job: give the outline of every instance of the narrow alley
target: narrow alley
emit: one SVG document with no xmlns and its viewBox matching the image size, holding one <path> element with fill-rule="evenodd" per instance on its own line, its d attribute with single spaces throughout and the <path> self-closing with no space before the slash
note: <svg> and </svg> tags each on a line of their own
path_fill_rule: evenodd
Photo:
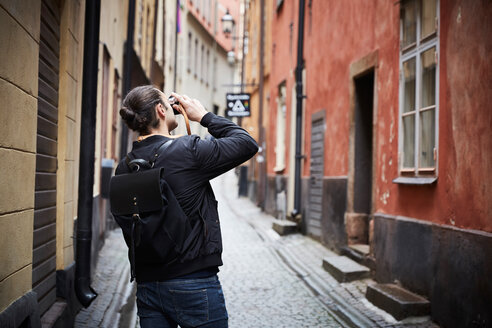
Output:
<svg viewBox="0 0 492 328">
<path fill-rule="evenodd" d="M 220 269 L 219 278 L 222 282 L 228 310 L 230 327 L 408 327 L 437 327 L 428 317 L 410 318 L 403 321 L 397 321 L 389 315 L 373 306 L 366 300 L 364 295 L 367 284 L 374 283 L 370 278 L 348 283 L 339 283 L 321 267 L 322 258 L 338 256 L 314 240 L 299 233 L 281 237 L 272 228 L 273 217 L 261 212 L 248 198 L 237 198 L 237 177 L 231 171 L 212 181 L 219 207 L 224 244 L 223 265 Z M 80 311 L 75 320 L 75 327 L 139 327 L 135 304 L 135 284 L 129 284 L 129 267 L 126 255 L 127 249 L 118 227 L 110 233 L 102 250 L 94 273 L 93 286 L 100 295 L 91 306 Z"/>
</svg>

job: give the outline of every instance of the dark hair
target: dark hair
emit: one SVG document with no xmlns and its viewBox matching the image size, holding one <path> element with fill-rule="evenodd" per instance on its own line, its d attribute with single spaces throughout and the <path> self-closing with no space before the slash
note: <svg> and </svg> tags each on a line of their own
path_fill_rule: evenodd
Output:
<svg viewBox="0 0 492 328">
<path fill-rule="evenodd" d="M 157 104 L 162 103 L 161 96 L 162 95 L 160 91 L 151 85 L 146 85 L 144 86 L 140 86 L 133 89 L 129 92 L 123 101 L 122 106 L 119 112 L 121 116 L 129 128 L 140 133 L 141 135 L 150 134 L 150 128 L 157 128 L 160 124 L 154 109 Z"/>
</svg>

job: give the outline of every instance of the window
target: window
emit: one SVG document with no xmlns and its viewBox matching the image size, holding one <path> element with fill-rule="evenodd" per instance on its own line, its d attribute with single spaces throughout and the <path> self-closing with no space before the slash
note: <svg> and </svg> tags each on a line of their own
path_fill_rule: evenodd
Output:
<svg viewBox="0 0 492 328">
<path fill-rule="evenodd" d="M 285 81 L 279 85 L 278 90 L 277 107 L 276 130 L 276 145 L 275 149 L 276 157 L 276 161 L 274 171 L 277 172 L 282 172 L 285 167 L 285 142 L 286 142 L 285 138 L 286 114 L 286 85 Z"/>
<path fill-rule="evenodd" d="M 196 79 L 198 72 L 198 39 L 195 39 L 194 59 L 194 76 Z"/>
<path fill-rule="evenodd" d="M 400 25 L 400 144 L 400 172 L 406 176 L 415 176 L 436 175 L 437 147 L 437 142 L 438 78 L 438 0 L 410 0 L 402 2 Z"/>
<path fill-rule="evenodd" d="M 205 61 L 204 63 L 205 57 L 205 53 L 204 46 L 202 43 L 201 50 L 201 55 L 200 53 L 201 59 L 200 63 L 201 67 L 200 76 L 200 81 L 203 82 L 204 82 L 205 76 Z"/>
<path fill-rule="evenodd" d="M 188 46 L 187 63 L 187 69 L 189 73 L 191 71 L 192 53 L 192 35 L 190 32 L 188 35 Z"/>
<path fill-rule="evenodd" d="M 213 70 L 212 75 L 213 73 L 212 79 L 213 87 L 213 91 L 216 91 L 217 89 L 217 68 L 218 62 L 217 57 L 214 56 L 213 63 Z"/>
<path fill-rule="evenodd" d="M 206 56 L 206 64 L 205 81 L 207 86 L 208 86 L 210 78 L 209 75 L 210 57 L 210 53 L 209 49 L 207 49 Z"/>
</svg>

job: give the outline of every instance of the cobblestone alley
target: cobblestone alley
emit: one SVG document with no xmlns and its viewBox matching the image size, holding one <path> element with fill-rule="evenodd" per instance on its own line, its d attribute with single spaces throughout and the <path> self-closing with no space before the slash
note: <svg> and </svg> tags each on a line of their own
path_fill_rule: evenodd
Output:
<svg viewBox="0 0 492 328">
<path fill-rule="evenodd" d="M 320 259 L 335 254 L 311 239 L 299 234 L 282 237 L 272 230 L 272 217 L 263 213 L 247 198 L 237 198 L 237 179 L 232 171 L 216 179 L 212 183 L 218 201 L 224 245 L 223 261 L 224 265 L 220 268 L 219 277 L 222 283 L 229 315 L 229 324 L 231 328 L 262 327 L 345 327 L 351 326 L 366 327 L 436 327 L 427 317 L 419 318 L 415 321 L 398 322 L 390 316 L 372 306 L 364 297 L 366 285 L 372 281 L 367 279 L 350 283 L 340 284 L 322 268 Z M 120 231 L 117 229 L 110 233 L 100 255 L 91 286 L 100 294 L 89 308 L 81 310 L 75 321 L 75 327 L 139 327 L 135 304 L 135 284 L 129 284 L 129 267 L 126 255 L 127 249 Z"/>
</svg>

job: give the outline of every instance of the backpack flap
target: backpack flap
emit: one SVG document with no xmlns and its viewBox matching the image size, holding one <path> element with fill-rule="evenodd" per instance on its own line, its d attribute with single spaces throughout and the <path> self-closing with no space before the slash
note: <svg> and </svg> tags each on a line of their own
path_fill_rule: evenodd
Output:
<svg viewBox="0 0 492 328">
<path fill-rule="evenodd" d="M 133 173 L 123 174 L 112 177 L 110 183 L 110 204 L 112 215 L 130 215 L 137 214 L 159 210 L 164 206 L 161 190 L 160 181 L 163 169 L 157 168 Z"/>
</svg>

